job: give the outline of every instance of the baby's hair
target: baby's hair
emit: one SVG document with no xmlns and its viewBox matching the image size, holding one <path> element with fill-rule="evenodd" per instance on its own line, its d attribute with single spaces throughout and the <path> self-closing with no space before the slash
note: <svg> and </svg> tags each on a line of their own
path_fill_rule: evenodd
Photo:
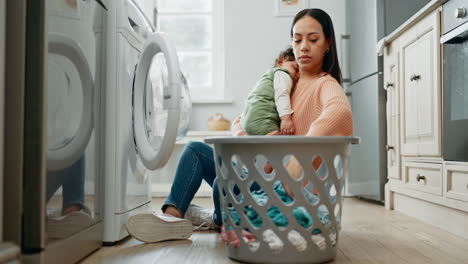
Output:
<svg viewBox="0 0 468 264">
<path fill-rule="evenodd" d="M 276 67 L 278 66 L 280 61 L 284 60 L 287 61 L 291 61 L 295 60 L 295 58 L 292 47 L 289 47 L 282 51 L 281 51 L 279 55 L 276 59 L 274 65 L 274 67 Z"/>
</svg>

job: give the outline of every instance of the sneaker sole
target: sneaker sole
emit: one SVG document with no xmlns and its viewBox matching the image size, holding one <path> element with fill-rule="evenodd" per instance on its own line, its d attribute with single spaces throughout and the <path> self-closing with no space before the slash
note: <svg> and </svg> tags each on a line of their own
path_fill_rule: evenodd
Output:
<svg viewBox="0 0 468 264">
<path fill-rule="evenodd" d="M 185 219 L 178 221 L 171 222 L 165 221 L 158 217 L 152 214 L 140 214 L 129 217 L 126 227 L 129 234 L 136 239 L 146 243 L 153 243 L 168 240 L 176 240 L 185 239 L 189 238 L 192 234 L 192 226 L 191 222 Z"/>
<path fill-rule="evenodd" d="M 73 212 L 63 217 L 60 220 L 56 219 L 48 219 L 46 226 L 46 231 L 48 239 L 62 239 L 70 236 L 94 224 L 93 219 L 88 215 L 84 213 L 80 212 Z"/>
</svg>

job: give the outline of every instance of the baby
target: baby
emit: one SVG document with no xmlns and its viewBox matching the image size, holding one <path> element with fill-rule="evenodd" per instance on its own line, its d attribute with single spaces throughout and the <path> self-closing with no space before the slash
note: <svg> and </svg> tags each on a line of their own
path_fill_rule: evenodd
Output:
<svg viewBox="0 0 468 264">
<path fill-rule="evenodd" d="M 292 48 L 288 48 L 281 52 L 279 56 L 275 61 L 274 68 L 269 70 L 262 75 L 249 95 L 243 112 L 240 119 L 241 126 L 248 135 L 265 135 L 269 133 L 278 131 L 282 134 L 295 134 L 295 128 L 292 119 L 293 110 L 291 109 L 290 98 L 290 94 L 293 88 L 298 66 L 295 60 Z"/>
</svg>

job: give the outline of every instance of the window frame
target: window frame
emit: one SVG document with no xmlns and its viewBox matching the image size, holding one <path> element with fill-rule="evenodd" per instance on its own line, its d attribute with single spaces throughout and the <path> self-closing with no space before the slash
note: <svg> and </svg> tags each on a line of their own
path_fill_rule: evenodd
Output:
<svg viewBox="0 0 468 264">
<path fill-rule="evenodd" d="M 211 85 L 208 92 L 202 94 L 197 96 L 199 93 L 191 88 L 192 103 L 230 103 L 233 101 L 226 98 L 225 87 L 224 78 L 225 80 L 224 51 L 224 1 L 216 0 L 210 0 L 212 4 L 212 12 L 194 11 L 195 12 L 187 11 L 177 12 L 173 11 L 169 12 L 160 12 L 157 8 L 158 0 L 154 0 L 155 12 L 154 10 L 155 20 L 155 26 L 159 32 L 159 16 L 170 15 L 211 15 L 212 37 L 211 49 L 187 50 L 178 51 L 178 53 L 191 52 L 211 52 L 211 62 L 212 74 Z"/>
</svg>

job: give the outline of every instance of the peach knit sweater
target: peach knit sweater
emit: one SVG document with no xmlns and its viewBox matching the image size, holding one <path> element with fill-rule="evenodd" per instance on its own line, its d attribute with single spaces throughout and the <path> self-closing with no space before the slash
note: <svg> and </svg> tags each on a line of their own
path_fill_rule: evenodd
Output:
<svg viewBox="0 0 468 264">
<path fill-rule="evenodd" d="M 299 79 L 291 97 L 291 107 L 294 112 L 292 116 L 296 131 L 295 135 L 320 136 L 351 136 L 353 133 L 353 124 L 351 108 L 348 99 L 339 83 L 330 75 L 325 73 L 313 79 Z M 246 135 L 240 126 L 239 117 L 234 120 L 231 130 L 233 134 L 237 136 Z"/>
</svg>

